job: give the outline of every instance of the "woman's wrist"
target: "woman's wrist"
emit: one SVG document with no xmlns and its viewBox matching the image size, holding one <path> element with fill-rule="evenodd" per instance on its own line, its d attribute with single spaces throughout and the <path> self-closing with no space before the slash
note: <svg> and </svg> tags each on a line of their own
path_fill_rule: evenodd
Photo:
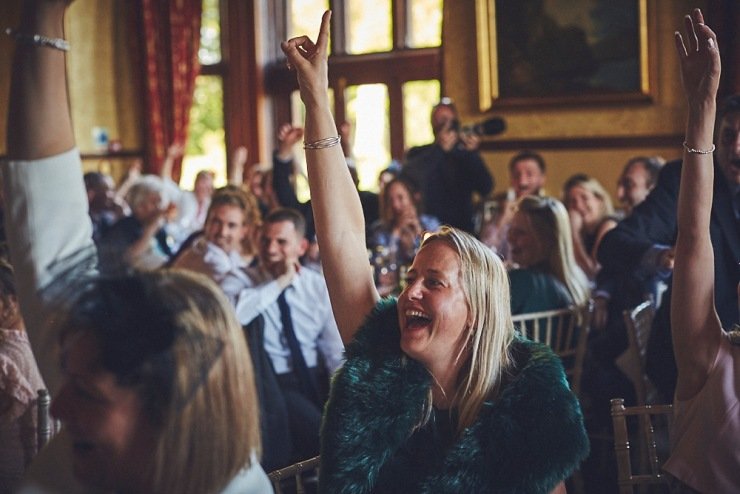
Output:
<svg viewBox="0 0 740 494">
<path fill-rule="evenodd" d="M 713 124 L 717 105 L 716 100 L 706 100 L 708 101 L 697 102 L 695 103 L 689 102 L 688 109 L 688 116 L 689 120 L 701 121 L 708 120 Z"/>
</svg>

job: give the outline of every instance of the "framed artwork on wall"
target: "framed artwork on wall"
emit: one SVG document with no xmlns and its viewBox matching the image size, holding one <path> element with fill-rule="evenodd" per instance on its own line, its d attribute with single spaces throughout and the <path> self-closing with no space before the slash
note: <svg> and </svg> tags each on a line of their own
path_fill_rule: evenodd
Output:
<svg viewBox="0 0 740 494">
<path fill-rule="evenodd" d="M 651 85 L 648 62 L 648 23 L 647 0 L 476 0 L 476 32 L 478 56 L 478 80 L 480 109 L 483 113 L 494 107 L 519 107 L 614 103 L 651 100 Z"/>
</svg>

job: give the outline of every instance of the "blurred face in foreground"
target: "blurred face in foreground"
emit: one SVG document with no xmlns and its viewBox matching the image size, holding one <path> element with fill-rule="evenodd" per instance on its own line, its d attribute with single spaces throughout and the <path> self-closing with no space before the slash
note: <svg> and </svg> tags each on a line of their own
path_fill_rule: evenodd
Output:
<svg viewBox="0 0 740 494">
<path fill-rule="evenodd" d="M 58 394 L 54 398 L 51 409 L 52 414 L 63 422 L 65 429 L 71 438 L 73 471 L 76 478 L 86 485 L 117 492 L 145 492 L 148 472 L 153 459 L 157 435 L 156 429 L 149 421 L 143 411 L 141 399 L 133 388 L 119 385 L 114 374 L 101 367 L 98 340 L 89 332 L 80 332 L 67 337 L 62 354 L 62 366 L 66 379 Z"/>
</svg>

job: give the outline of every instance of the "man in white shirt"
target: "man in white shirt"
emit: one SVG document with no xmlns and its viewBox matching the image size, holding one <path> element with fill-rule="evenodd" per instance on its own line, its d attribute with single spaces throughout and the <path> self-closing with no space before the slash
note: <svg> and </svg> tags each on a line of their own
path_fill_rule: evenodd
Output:
<svg viewBox="0 0 740 494">
<path fill-rule="evenodd" d="M 260 314 L 264 317 L 265 329 L 264 333 L 265 349 L 270 358 L 287 405 L 295 460 L 304 459 L 318 454 L 318 440 L 321 415 L 328 385 L 327 374 L 331 375 L 342 365 L 344 348 L 332 313 L 325 281 L 321 275 L 309 269 L 301 269 L 299 261 L 309 244 L 305 238 L 305 219 L 298 211 L 285 208 L 272 211 L 264 220 L 259 241 L 260 264 L 246 269 L 251 285 L 240 292 L 236 306 L 237 316 L 244 325 Z"/>
</svg>

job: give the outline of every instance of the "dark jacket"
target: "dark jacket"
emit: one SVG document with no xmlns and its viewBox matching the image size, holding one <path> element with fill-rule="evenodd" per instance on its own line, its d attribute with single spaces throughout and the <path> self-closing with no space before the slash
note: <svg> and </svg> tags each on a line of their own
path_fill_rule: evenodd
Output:
<svg viewBox="0 0 740 494">
<path fill-rule="evenodd" d="M 294 163 L 292 160 L 288 161 L 282 161 L 278 158 L 277 152 L 273 152 L 273 189 L 280 204 L 284 207 L 291 208 L 299 211 L 305 218 L 307 223 L 306 228 L 306 238 L 313 239 L 315 235 L 315 228 L 311 201 L 304 202 L 300 202 L 295 192 L 291 179 L 293 173 Z M 379 195 L 369 191 L 358 190 L 366 226 L 366 233 L 369 232 L 369 228 L 379 217 Z M 263 217 L 268 213 L 263 212 Z"/>
<path fill-rule="evenodd" d="M 681 161 L 674 161 L 664 166 L 659 176 L 658 182 L 645 201 L 636 207 L 631 215 L 606 234 L 599 247 L 598 258 L 606 275 L 628 271 L 641 276 L 640 261 L 651 246 L 658 244 L 674 246 L 677 234 L 677 219 L 676 215 L 681 168 Z M 738 321 L 737 286 L 740 279 L 740 225 L 734 214 L 730 187 L 722 171 L 715 165 L 714 193 L 710 223 L 710 235 L 714 251 L 715 305 L 723 326 L 728 328 Z M 672 400 L 677 372 L 672 347 L 670 328 L 670 288 L 663 297 L 663 302 L 655 318 L 647 350 L 647 373 L 661 393 L 664 400 Z"/>
<path fill-rule="evenodd" d="M 492 493 L 548 493 L 574 470 L 588 453 L 588 442 L 578 401 L 569 389 L 560 360 L 545 345 L 517 339 L 511 349 L 517 365 L 499 394 L 484 404 L 477 422 L 464 430 L 442 454 L 431 449 L 428 457 L 430 476 L 414 479 L 416 486 L 408 492 L 439 493 L 481 492 Z M 381 301 L 347 350 L 347 361 L 335 376 L 329 401 L 326 408 L 322 433 L 320 493 L 372 493 L 383 467 L 408 440 L 417 423 L 431 384 L 431 376 L 420 363 L 404 356 L 400 349 L 400 332 L 395 299 Z M 413 476 L 415 472 L 404 472 L 404 476 Z"/>
<path fill-rule="evenodd" d="M 406 159 L 406 163 L 402 169 L 401 176 L 412 181 L 421 192 L 423 204 L 422 212 L 436 217 L 443 223 L 473 233 L 473 217 L 474 211 L 472 194 L 477 193 L 484 197 L 494 188 L 494 181 L 485 164 L 477 151 L 470 151 L 456 147 L 447 153 L 438 145 L 432 144 L 409 149 Z"/>
</svg>

